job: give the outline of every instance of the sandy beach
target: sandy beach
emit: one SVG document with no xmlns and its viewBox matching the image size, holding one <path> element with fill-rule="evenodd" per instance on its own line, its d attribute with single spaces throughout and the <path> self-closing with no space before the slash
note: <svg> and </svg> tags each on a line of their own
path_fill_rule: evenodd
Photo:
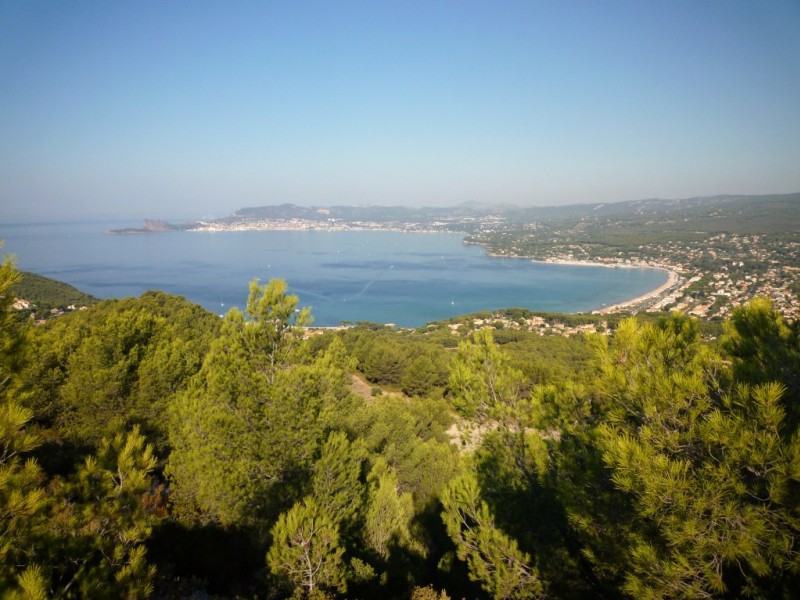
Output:
<svg viewBox="0 0 800 600">
<path fill-rule="evenodd" d="M 607 314 L 625 311 L 645 301 L 658 298 L 664 294 L 680 282 L 680 277 L 675 271 L 661 267 L 651 267 L 660 269 L 668 272 L 668 278 L 666 282 L 654 290 L 631 299 L 620 303 L 593 311 L 596 314 Z"/>
<path fill-rule="evenodd" d="M 635 263 L 633 264 L 620 264 L 573 260 L 532 260 L 533 263 L 552 264 L 614 268 L 645 268 L 656 269 L 664 271 L 668 274 L 667 281 L 656 289 L 641 295 L 619 303 L 592 311 L 593 314 L 607 314 L 623 312 L 645 301 L 657 298 L 661 296 L 671 289 L 681 281 L 679 274 L 673 270 L 666 267 Z"/>
</svg>

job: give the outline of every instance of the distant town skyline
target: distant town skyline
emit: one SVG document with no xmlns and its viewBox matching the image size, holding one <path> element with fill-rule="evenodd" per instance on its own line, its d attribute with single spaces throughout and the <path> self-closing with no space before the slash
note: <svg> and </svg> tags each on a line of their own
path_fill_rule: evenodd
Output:
<svg viewBox="0 0 800 600">
<path fill-rule="evenodd" d="M 274 204 L 444 206 L 470 201 L 537 206 L 714 195 L 786 193 L 800 191 L 800 3 L 795 1 L 731 2 L 403 2 L 192 3 L 188 2 L 6 2 L 0 8 L 0 221 L 78 218 L 219 218 L 241 207 Z"/>
</svg>

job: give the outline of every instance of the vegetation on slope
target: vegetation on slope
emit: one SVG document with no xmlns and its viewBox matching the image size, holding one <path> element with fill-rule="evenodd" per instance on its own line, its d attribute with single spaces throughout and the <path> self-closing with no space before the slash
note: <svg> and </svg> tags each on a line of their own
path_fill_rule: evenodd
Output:
<svg viewBox="0 0 800 600">
<path fill-rule="evenodd" d="M 251 286 L 247 310 L 218 318 L 180 298 L 158 293 L 102 303 L 36 327 L 18 321 L 10 310 L 10 288 L 19 276 L 8 262 L 0 268 L 0 554 L 0 590 L 9 597 L 54 598 L 304 597 L 503 598 L 789 597 L 800 583 L 800 503 L 800 323 L 785 321 L 765 299 L 736 310 L 715 347 L 702 339 L 697 322 L 678 314 L 649 320 L 623 319 L 602 332 L 562 337 L 491 326 L 470 332 L 445 324 L 411 332 L 364 326 L 307 338 L 301 326 L 308 317 L 280 281 Z M 350 391 L 353 374 L 382 389 L 367 398 Z"/>
<path fill-rule="evenodd" d="M 70 309 L 67 307 L 79 308 L 97 303 L 98 299 L 75 288 L 65 283 L 33 273 L 21 271 L 19 279 L 11 288 L 11 292 L 18 298 L 23 299 L 32 305 L 30 307 L 19 311 L 20 318 L 27 318 L 32 315 L 39 319 L 45 319 L 52 315 L 51 311 L 62 312 Z"/>
</svg>

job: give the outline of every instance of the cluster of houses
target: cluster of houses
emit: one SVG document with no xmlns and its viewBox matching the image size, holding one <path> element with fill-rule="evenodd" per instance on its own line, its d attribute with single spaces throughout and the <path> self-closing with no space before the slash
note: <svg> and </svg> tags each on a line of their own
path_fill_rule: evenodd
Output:
<svg viewBox="0 0 800 600">
<path fill-rule="evenodd" d="M 593 257 L 589 261 L 606 264 L 662 266 L 679 273 L 682 278 L 682 282 L 636 310 L 655 312 L 678 310 L 701 319 L 727 318 L 735 307 L 745 304 L 757 297 L 767 297 L 784 316 L 792 320 L 800 318 L 800 243 L 783 241 L 756 235 L 747 236 L 721 233 L 709 237 L 699 242 L 676 242 L 656 243 L 640 246 L 636 253 L 621 253 L 616 257 Z M 573 260 L 577 253 L 573 246 L 554 251 L 548 258 L 559 260 Z"/>
</svg>

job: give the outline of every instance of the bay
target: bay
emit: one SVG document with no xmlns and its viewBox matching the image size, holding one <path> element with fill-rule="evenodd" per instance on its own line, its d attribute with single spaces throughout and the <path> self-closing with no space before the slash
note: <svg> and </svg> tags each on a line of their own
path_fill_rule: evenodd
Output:
<svg viewBox="0 0 800 600">
<path fill-rule="evenodd" d="M 642 268 L 613 269 L 598 267 L 535 263 L 525 259 L 489 257 L 481 247 L 463 244 L 461 234 L 430 234 L 383 231 L 309 231 L 177 232 L 135 235 L 107 235 L 105 230 L 137 224 L 121 223 L 55 223 L 47 224 L 0 224 L 0 238 L 6 242 L 2 252 L 16 255 L 17 267 L 63 281 L 100 298 L 136 296 L 152 288 L 183 296 L 218 314 L 245 303 L 250 279 L 285 278 L 292 293 L 299 295 L 302 306 L 311 306 L 316 325 L 329 326 L 343 322 L 370 321 L 413 327 L 467 313 L 511 307 L 557 312 L 586 312 L 646 293 L 667 281 L 665 271 Z"/>
</svg>

